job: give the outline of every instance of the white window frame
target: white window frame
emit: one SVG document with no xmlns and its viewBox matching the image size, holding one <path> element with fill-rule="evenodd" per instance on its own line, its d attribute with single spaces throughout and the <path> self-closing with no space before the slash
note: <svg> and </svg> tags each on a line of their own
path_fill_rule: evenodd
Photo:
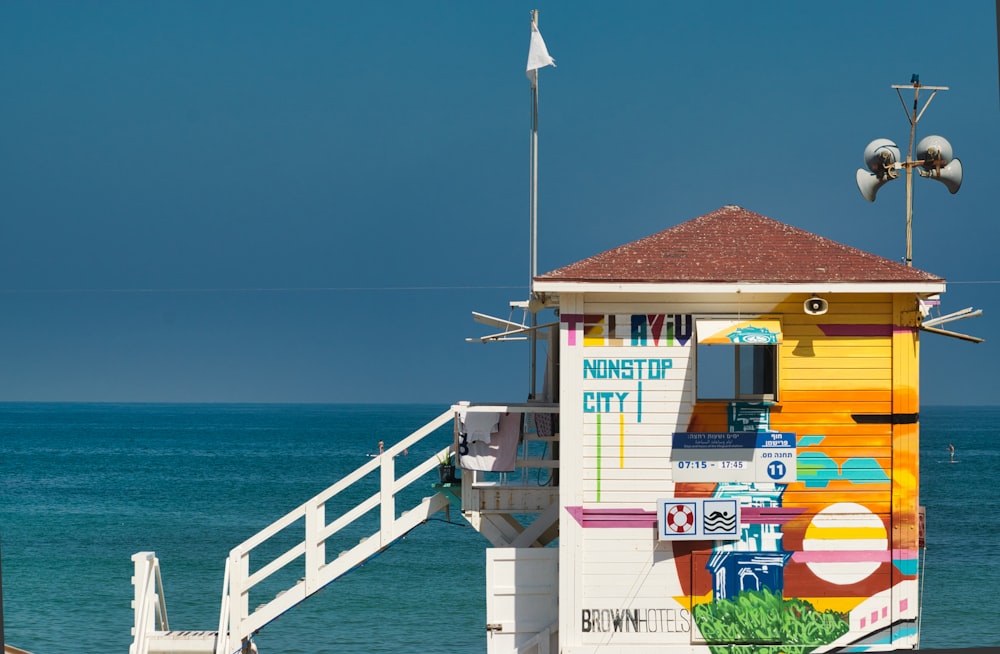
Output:
<svg viewBox="0 0 1000 654">
<path fill-rule="evenodd" d="M 695 401 L 777 401 L 779 397 L 779 368 L 781 339 L 776 343 L 701 343 L 703 337 L 696 326 L 695 365 Z M 722 350 L 732 347 L 731 372 L 723 370 L 706 370 L 703 366 L 721 366 L 725 356 L 710 356 L 705 348 Z M 765 369 L 769 366 L 771 370 L 764 380 L 765 388 L 756 388 L 758 378 L 753 370 L 758 364 Z M 703 326 L 717 320 L 741 320 L 740 318 L 729 316 L 702 316 Z M 732 383 L 728 394 L 724 393 L 725 379 L 731 375 Z M 751 366 L 750 379 L 743 380 L 748 362 Z M 703 382 L 707 384 L 709 375 L 713 377 L 710 388 L 702 390 Z M 765 352 L 769 353 L 764 361 L 757 360 L 757 355 Z M 749 382 L 753 387 L 746 390 L 744 381 Z M 761 321 L 778 322 L 773 317 Z"/>
</svg>

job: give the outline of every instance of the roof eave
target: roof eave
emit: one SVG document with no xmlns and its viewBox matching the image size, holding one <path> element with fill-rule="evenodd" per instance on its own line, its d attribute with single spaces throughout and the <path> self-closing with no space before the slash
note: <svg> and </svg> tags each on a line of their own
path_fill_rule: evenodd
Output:
<svg viewBox="0 0 1000 654">
<path fill-rule="evenodd" d="M 828 281 L 806 282 L 603 282 L 535 279 L 532 290 L 537 293 L 622 293 L 645 294 L 721 294 L 744 293 L 775 293 L 779 294 L 802 293 L 898 293 L 935 294 L 945 292 L 946 284 L 944 280 L 912 281 L 834 282 Z"/>
</svg>

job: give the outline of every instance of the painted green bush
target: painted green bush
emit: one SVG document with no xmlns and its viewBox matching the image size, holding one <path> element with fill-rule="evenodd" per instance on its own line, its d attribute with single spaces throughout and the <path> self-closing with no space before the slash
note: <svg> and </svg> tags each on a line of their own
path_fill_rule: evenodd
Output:
<svg viewBox="0 0 1000 654">
<path fill-rule="evenodd" d="M 713 654 L 806 654 L 821 645 L 830 643 L 849 631 L 847 615 L 829 610 L 820 613 L 807 601 L 795 598 L 785 600 L 780 593 L 775 594 L 766 588 L 760 591 L 744 591 L 731 600 L 718 600 L 710 603 L 695 605 L 693 613 L 695 621 Z"/>
</svg>

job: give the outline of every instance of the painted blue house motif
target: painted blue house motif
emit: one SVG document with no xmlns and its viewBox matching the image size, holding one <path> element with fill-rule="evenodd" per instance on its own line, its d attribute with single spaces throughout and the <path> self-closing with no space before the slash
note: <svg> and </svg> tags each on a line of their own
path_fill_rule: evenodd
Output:
<svg viewBox="0 0 1000 654">
<path fill-rule="evenodd" d="M 744 524 L 741 529 L 741 536 L 738 541 L 716 544 L 706 566 L 713 576 L 713 600 L 733 599 L 741 592 L 768 589 L 776 593 L 783 591 L 784 567 L 791 554 L 783 550 L 780 524 Z M 757 484 L 719 483 L 713 496 L 723 498 L 737 498 L 743 507 L 779 507 L 785 486 L 781 484 Z"/>
<path fill-rule="evenodd" d="M 733 432 L 770 432 L 770 408 L 774 402 L 734 402 L 730 404 L 728 415 L 728 422 L 729 430 Z"/>
<path fill-rule="evenodd" d="M 772 331 L 766 327 L 761 327 L 749 326 L 734 330 L 727 335 L 728 339 L 735 344 L 751 344 L 755 345 L 766 344 L 778 344 L 778 333 Z"/>
</svg>

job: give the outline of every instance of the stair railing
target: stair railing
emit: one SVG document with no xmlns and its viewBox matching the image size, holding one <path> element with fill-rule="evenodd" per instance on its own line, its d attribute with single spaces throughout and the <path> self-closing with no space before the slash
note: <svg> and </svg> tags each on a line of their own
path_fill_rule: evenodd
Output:
<svg viewBox="0 0 1000 654">
<path fill-rule="evenodd" d="M 146 551 L 133 554 L 134 574 L 132 581 L 134 591 L 133 606 L 134 614 L 133 643 L 130 647 L 130 654 L 148 654 L 149 638 L 153 631 L 165 631 L 169 629 L 166 608 L 158 559 L 153 552 Z"/>
<path fill-rule="evenodd" d="M 230 648 L 229 628 L 230 608 L 230 562 L 228 558 L 225 564 L 223 586 L 223 592 L 220 610 L 219 625 L 216 638 L 215 654 L 229 654 L 233 651 Z"/>
<path fill-rule="evenodd" d="M 395 474 L 395 457 L 455 419 L 455 412 L 450 409 L 320 493 L 231 550 L 226 566 L 216 654 L 231 654 L 244 646 L 256 631 L 332 581 L 363 562 L 436 512 L 448 506 L 449 500 L 442 492 L 424 500 L 411 514 L 396 518 L 396 493 L 421 479 L 438 465 L 438 457 L 453 452 L 453 443 L 396 479 Z M 377 507 L 379 508 L 379 532 L 328 563 L 326 559 L 326 540 Z M 251 612 L 249 608 L 249 595 L 252 588 L 300 558 L 304 559 L 304 574 L 298 582 Z M 379 491 L 331 522 L 327 522 L 326 509 L 328 501 L 378 469 L 380 478 Z M 250 556 L 254 550 L 299 520 L 304 521 L 304 537 L 297 544 L 251 573 Z"/>
</svg>

